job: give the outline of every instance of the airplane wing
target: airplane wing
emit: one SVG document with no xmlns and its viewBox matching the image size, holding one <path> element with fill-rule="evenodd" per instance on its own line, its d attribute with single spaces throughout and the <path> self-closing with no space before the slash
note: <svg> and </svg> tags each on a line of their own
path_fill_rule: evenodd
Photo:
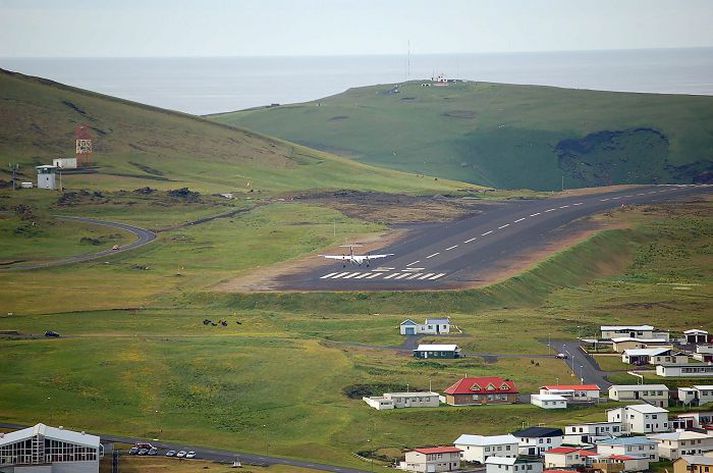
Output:
<svg viewBox="0 0 713 473">
<path fill-rule="evenodd" d="M 369 260 L 383 258 L 390 256 L 393 256 L 393 254 L 383 254 L 381 255 L 367 255 L 353 256 L 352 258 L 359 262 L 366 260 Z"/>
<path fill-rule="evenodd" d="M 344 260 L 348 260 L 352 259 L 350 256 L 346 255 L 319 255 L 317 256 L 323 257 L 327 259 Z"/>
</svg>

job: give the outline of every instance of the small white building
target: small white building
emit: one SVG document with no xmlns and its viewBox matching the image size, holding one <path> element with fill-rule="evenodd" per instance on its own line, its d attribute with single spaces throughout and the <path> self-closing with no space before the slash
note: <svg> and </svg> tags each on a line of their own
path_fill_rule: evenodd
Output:
<svg viewBox="0 0 713 473">
<path fill-rule="evenodd" d="M 667 346 L 662 347 L 637 349 L 626 349 L 622 354 L 622 362 L 628 364 L 638 365 L 666 363 L 686 363 L 689 357 L 685 354 L 672 349 L 674 348 Z"/>
<path fill-rule="evenodd" d="M 437 335 L 446 335 L 450 333 L 451 324 L 449 318 L 427 318 L 424 324 L 419 324 L 410 319 L 404 320 L 400 325 L 400 335 L 416 335 L 420 334 Z"/>
<path fill-rule="evenodd" d="M 539 456 L 543 455 L 545 451 L 561 446 L 564 436 L 563 432 L 560 428 L 544 427 L 531 427 L 511 433 L 519 440 L 519 455 Z"/>
<path fill-rule="evenodd" d="M 446 472 L 460 469 L 460 449 L 453 447 L 443 446 L 441 447 L 418 448 L 405 453 L 405 460 L 400 463 L 399 468 L 408 471 L 428 473 L 433 472 Z"/>
<path fill-rule="evenodd" d="M 434 392 L 397 392 L 395 393 L 385 393 L 381 396 L 365 397 L 361 399 L 371 407 L 378 410 L 384 410 L 404 408 L 437 407 L 440 405 L 439 394 Z"/>
<path fill-rule="evenodd" d="M 610 400 L 625 402 L 636 401 L 644 401 L 650 404 L 660 407 L 669 407 L 669 389 L 666 385 L 660 384 L 642 384 L 640 385 L 613 385 L 609 387 L 608 396 Z"/>
<path fill-rule="evenodd" d="M 417 348 L 413 352 L 414 357 L 427 359 L 430 358 L 459 358 L 461 350 L 456 344 L 419 344 Z"/>
<path fill-rule="evenodd" d="M 612 347 L 615 352 L 622 353 L 628 349 L 641 349 L 659 347 L 670 347 L 670 342 L 666 339 L 661 339 L 653 338 L 649 339 L 625 337 L 618 337 L 613 339 L 612 340 Z"/>
<path fill-rule="evenodd" d="M 534 405 L 544 409 L 567 409 L 567 398 L 560 395 L 554 394 L 532 394 L 530 397 L 530 402 Z"/>
<path fill-rule="evenodd" d="M 563 443 L 569 445 L 575 445 L 586 446 L 595 444 L 598 441 L 623 435 L 621 422 L 595 422 L 593 423 L 587 423 L 571 425 L 565 427 L 565 433 Z"/>
<path fill-rule="evenodd" d="M 642 436 L 634 436 L 632 437 L 620 437 L 601 441 L 597 443 L 597 453 L 606 456 L 618 455 L 623 456 L 642 457 L 647 458 L 651 461 L 655 462 L 659 460 L 656 441 L 647 438 Z"/>
<path fill-rule="evenodd" d="M 656 375 L 663 377 L 683 377 L 687 378 L 694 377 L 713 377 L 713 364 L 691 363 L 686 363 L 684 364 L 661 364 L 656 367 Z"/>
<path fill-rule="evenodd" d="M 77 158 L 54 158 L 53 161 L 53 165 L 61 169 L 77 169 Z"/>
<path fill-rule="evenodd" d="M 20 188 L 23 189 L 31 189 L 35 186 L 34 185 L 31 181 L 24 181 L 20 182 Z"/>
<path fill-rule="evenodd" d="M 559 395 L 565 398 L 570 403 L 595 403 L 599 401 L 600 395 L 600 389 L 598 385 L 594 384 L 581 384 L 579 385 L 548 385 L 540 387 L 540 394 Z"/>
<path fill-rule="evenodd" d="M 491 456 L 514 458 L 518 456 L 518 439 L 511 434 L 488 436 L 463 434 L 454 441 L 454 446 L 462 450 L 461 457 L 463 461 L 483 463 Z"/>
<path fill-rule="evenodd" d="M 657 449 L 659 457 L 673 461 L 679 458 L 683 455 L 702 455 L 704 452 L 713 451 L 713 436 L 697 432 L 684 430 L 680 431 L 649 435 L 648 438 L 657 442 Z"/>
<path fill-rule="evenodd" d="M 617 472 L 615 471 L 621 471 L 629 473 L 638 472 L 643 472 L 649 470 L 651 460 L 645 456 L 627 455 L 598 455 L 592 459 L 591 467 L 596 470 Z M 621 465 L 621 470 L 619 469 L 619 465 Z M 612 467 L 608 465 L 616 465 Z"/>
<path fill-rule="evenodd" d="M 622 422 L 622 429 L 625 433 L 634 434 L 636 433 L 643 434 L 666 432 L 671 430 L 668 420 L 668 411 L 664 408 L 653 406 L 649 404 L 636 404 L 618 408 L 607 410 L 608 422 Z"/>
<path fill-rule="evenodd" d="M 696 385 L 689 387 L 678 387 L 678 400 L 687 405 L 698 406 L 713 402 L 713 385 Z"/>
<path fill-rule="evenodd" d="M 37 188 L 41 189 L 56 190 L 57 188 L 56 177 L 56 173 L 57 167 L 52 165 L 42 165 L 40 166 L 36 166 L 37 176 Z"/>
<path fill-rule="evenodd" d="M 683 332 L 684 336 L 684 343 L 689 344 L 705 344 L 711 341 L 711 337 L 708 331 L 700 329 L 690 329 Z"/>
<path fill-rule="evenodd" d="M 41 423 L 32 427 L 8 433 L 0 433 L 0 473 L 98 473 L 100 459 L 103 455 L 103 449 L 98 436 L 47 426 Z"/>
<path fill-rule="evenodd" d="M 656 333 L 662 333 L 662 332 L 655 332 L 655 327 L 650 325 L 612 325 L 610 326 L 600 326 L 601 335 L 601 339 L 608 340 L 612 340 L 616 338 L 626 337 L 634 339 L 647 339 L 667 337 L 668 333 L 663 331 L 663 335 L 653 335 Z"/>
<path fill-rule="evenodd" d="M 541 461 L 523 457 L 499 457 L 491 456 L 486 461 L 486 473 L 542 473 L 544 468 Z"/>
</svg>

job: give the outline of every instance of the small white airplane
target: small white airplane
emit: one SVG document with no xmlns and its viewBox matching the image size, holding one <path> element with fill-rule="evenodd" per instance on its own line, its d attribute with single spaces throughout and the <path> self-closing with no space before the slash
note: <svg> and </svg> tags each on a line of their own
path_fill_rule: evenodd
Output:
<svg viewBox="0 0 713 473">
<path fill-rule="evenodd" d="M 333 259 L 342 261 L 342 266 L 346 267 L 347 262 L 348 263 L 360 266 L 365 263 L 366 267 L 370 267 L 370 260 L 384 258 L 389 256 L 393 256 L 393 254 L 381 254 L 373 255 L 369 254 L 363 255 L 355 255 L 353 249 L 356 246 L 361 246 L 359 245 L 343 245 L 344 248 L 349 247 L 349 255 L 318 255 L 327 259 Z"/>
</svg>

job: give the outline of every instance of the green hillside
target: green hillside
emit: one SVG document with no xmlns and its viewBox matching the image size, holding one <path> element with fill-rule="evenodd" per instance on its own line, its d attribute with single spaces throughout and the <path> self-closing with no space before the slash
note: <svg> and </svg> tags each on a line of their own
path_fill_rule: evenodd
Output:
<svg viewBox="0 0 713 473">
<path fill-rule="evenodd" d="M 463 187 L 463 184 L 375 168 L 322 152 L 219 124 L 200 118 L 121 100 L 0 69 L 0 183 L 8 184 L 7 163 L 20 163 L 22 179 L 34 180 L 34 165 L 51 163 L 52 158 L 74 156 L 74 127 L 79 124 L 89 125 L 94 138 L 96 174 L 64 175 L 64 187 L 110 190 L 131 189 L 147 186 L 163 189 L 173 189 L 186 186 L 202 192 L 271 191 L 342 188 L 418 193 L 441 192 Z"/>
<path fill-rule="evenodd" d="M 423 87 L 421 80 L 398 85 L 382 85 L 351 89 L 344 93 L 313 102 L 214 115 L 209 117 L 221 123 L 237 125 L 350 157 L 361 162 L 492 186 L 512 188 L 559 189 L 563 178 L 566 188 L 626 183 L 674 182 L 680 183 L 713 181 L 713 97 L 603 92 L 546 87 L 463 82 L 444 87 Z"/>
</svg>

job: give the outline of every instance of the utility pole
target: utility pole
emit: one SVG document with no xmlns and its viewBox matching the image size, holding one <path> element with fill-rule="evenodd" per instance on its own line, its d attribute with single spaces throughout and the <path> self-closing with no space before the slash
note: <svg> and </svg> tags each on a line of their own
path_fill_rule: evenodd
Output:
<svg viewBox="0 0 713 473">
<path fill-rule="evenodd" d="M 564 176 L 562 173 L 561 180 L 561 188 L 563 192 L 564 190 Z"/>
<path fill-rule="evenodd" d="M 9 163 L 9 168 L 11 169 L 12 173 L 12 191 L 16 190 L 16 173 L 19 168 L 19 166 L 17 163 L 13 164 Z"/>
</svg>

